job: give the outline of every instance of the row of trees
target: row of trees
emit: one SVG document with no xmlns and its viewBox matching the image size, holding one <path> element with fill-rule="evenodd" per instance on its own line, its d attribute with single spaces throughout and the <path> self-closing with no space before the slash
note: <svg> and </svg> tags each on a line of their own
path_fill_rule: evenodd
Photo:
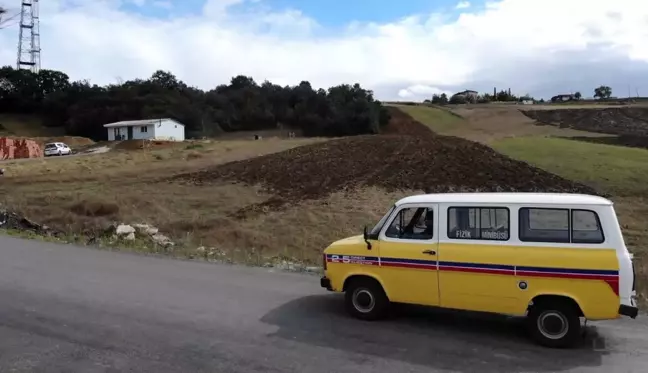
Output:
<svg viewBox="0 0 648 373">
<path fill-rule="evenodd" d="M 280 86 L 267 81 L 259 85 L 250 77 L 240 75 L 232 78 L 229 84 L 220 85 L 209 91 L 204 91 L 187 85 L 168 71 L 156 71 L 149 79 L 138 79 L 105 86 L 100 86 L 84 81 L 71 81 L 64 72 L 43 69 L 36 73 L 6 66 L 0 69 L 0 112 L 34 114 L 42 115 L 44 126 L 56 127 L 64 126 L 69 135 L 85 136 L 95 139 L 105 139 L 106 132 L 102 125 L 106 123 L 127 120 L 170 117 L 184 123 L 188 137 L 213 136 L 223 131 L 264 130 L 283 127 L 301 131 L 307 136 L 344 136 L 379 132 L 380 128 L 389 122 L 389 114 L 379 101 L 374 99 L 372 91 L 361 88 L 358 84 L 352 85 L 345 84 L 329 88 L 314 90 L 308 81 L 302 81 L 298 86 Z"/>
<path fill-rule="evenodd" d="M 517 96 L 505 90 L 501 90 L 495 94 L 483 93 L 485 94 L 479 94 L 474 97 L 474 103 L 487 103 L 495 101 L 500 102 L 511 102 L 534 101 L 536 100 L 528 94 L 521 96 Z M 440 94 L 434 94 L 431 100 L 425 100 L 426 103 L 430 103 L 442 105 L 449 104 L 462 104 L 467 102 L 466 97 L 461 95 L 454 95 L 449 98 L 445 93 Z M 612 94 L 612 89 L 608 86 L 602 85 L 594 89 L 594 99 L 609 99 Z M 582 96 L 581 92 L 576 92 L 572 95 L 569 95 L 571 100 L 581 100 Z M 537 102 L 544 103 L 544 99 L 542 99 Z"/>
<path fill-rule="evenodd" d="M 462 104 L 471 101 L 475 103 L 487 103 L 495 101 L 502 102 L 519 102 L 529 100 L 533 101 L 534 99 L 527 94 L 523 96 L 517 96 L 505 90 L 501 90 L 495 94 L 486 93 L 474 95 L 474 100 L 463 95 L 455 95 L 448 97 L 445 93 L 433 95 L 431 100 L 425 100 L 426 103 L 430 103 L 442 105 L 449 104 Z"/>
</svg>

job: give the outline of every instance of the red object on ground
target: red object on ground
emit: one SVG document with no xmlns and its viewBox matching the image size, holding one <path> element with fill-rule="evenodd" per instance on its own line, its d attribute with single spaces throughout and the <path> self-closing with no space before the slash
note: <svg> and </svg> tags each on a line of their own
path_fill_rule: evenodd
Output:
<svg viewBox="0 0 648 373">
<path fill-rule="evenodd" d="M 38 158 L 43 156 L 42 150 L 38 143 L 32 140 L 22 139 L 14 139 L 4 137 L 6 138 L 0 138 L 0 160 L 16 159 L 23 158 Z"/>
</svg>

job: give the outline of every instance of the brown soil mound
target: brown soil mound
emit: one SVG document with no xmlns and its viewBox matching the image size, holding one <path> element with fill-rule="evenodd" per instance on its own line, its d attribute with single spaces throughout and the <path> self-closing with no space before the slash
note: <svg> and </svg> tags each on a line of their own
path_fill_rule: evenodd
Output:
<svg viewBox="0 0 648 373">
<path fill-rule="evenodd" d="M 172 179 L 200 185 L 223 180 L 233 180 L 253 185 L 261 184 L 278 197 L 266 203 L 268 208 L 279 208 L 283 203 L 324 197 L 332 192 L 351 189 L 362 186 L 375 186 L 390 190 L 403 190 L 407 189 L 424 190 L 429 193 L 442 192 L 482 191 L 572 192 L 597 194 L 592 188 L 575 183 L 522 162 L 516 161 L 498 153 L 486 146 L 459 138 L 437 135 L 428 131 L 425 136 L 393 135 L 369 135 L 344 138 L 295 148 L 282 152 L 225 164 L 206 170 L 176 176 Z M 394 120 L 406 123 L 404 117 L 400 116 Z M 413 127 L 415 123 L 408 123 Z"/>
<path fill-rule="evenodd" d="M 648 149 L 648 137 L 642 136 L 621 135 L 621 136 L 588 137 L 570 137 L 567 139 L 593 143 L 611 145 L 630 147 Z"/>
<path fill-rule="evenodd" d="M 382 134 L 390 134 L 409 135 L 429 137 L 430 136 L 436 136 L 428 127 L 419 122 L 414 120 L 408 115 L 402 111 L 394 107 L 387 107 L 391 117 L 389 124 L 382 129 Z"/>
<path fill-rule="evenodd" d="M 563 128 L 569 128 L 592 132 L 620 135 L 648 136 L 648 108 L 638 107 L 623 107 L 621 108 L 587 109 L 567 109 L 545 110 L 520 110 L 523 114 L 541 123 L 553 125 Z"/>
</svg>

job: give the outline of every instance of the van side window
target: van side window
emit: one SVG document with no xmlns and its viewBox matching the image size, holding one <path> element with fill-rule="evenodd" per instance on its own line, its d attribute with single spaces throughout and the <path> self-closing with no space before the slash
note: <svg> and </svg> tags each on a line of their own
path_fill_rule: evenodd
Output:
<svg viewBox="0 0 648 373">
<path fill-rule="evenodd" d="M 529 208 L 521 208 L 519 211 L 519 237 L 521 241 L 549 242 L 564 243 L 570 243 L 569 209 Z"/>
<path fill-rule="evenodd" d="M 586 210 L 572 210 L 572 243 L 604 243 L 604 236 L 598 216 L 594 211 Z"/>
<path fill-rule="evenodd" d="M 433 208 L 416 207 L 412 208 L 403 208 L 392 221 L 385 234 L 387 237 L 400 239 L 429 240 L 433 238 L 433 230 L 434 226 L 433 213 Z"/>
<path fill-rule="evenodd" d="M 598 215 L 594 212 L 589 210 L 571 210 L 571 217 L 569 209 L 520 208 L 519 213 L 519 235 L 521 241 L 534 242 L 577 243 L 586 243 L 595 244 L 604 242 L 604 236 Z"/>
<path fill-rule="evenodd" d="M 509 239 L 509 232 L 510 228 L 509 221 L 510 211 L 506 208 L 457 207 L 450 207 L 448 210 L 448 238 L 453 239 L 504 240 L 505 241 Z"/>
</svg>

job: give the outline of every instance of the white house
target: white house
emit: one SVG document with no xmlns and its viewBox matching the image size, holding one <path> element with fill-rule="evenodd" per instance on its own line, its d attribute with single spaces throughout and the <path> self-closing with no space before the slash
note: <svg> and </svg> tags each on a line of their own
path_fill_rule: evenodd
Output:
<svg viewBox="0 0 648 373">
<path fill-rule="evenodd" d="M 108 130 L 108 141 L 123 140 L 132 140 L 145 139 L 156 140 L 185 141 L 185 126 L 182 124 L 170 118 L 161 118 L 159 119 L 151 119 L 141 120 L 123 121 L 102 125 Z"/>
</svg>

